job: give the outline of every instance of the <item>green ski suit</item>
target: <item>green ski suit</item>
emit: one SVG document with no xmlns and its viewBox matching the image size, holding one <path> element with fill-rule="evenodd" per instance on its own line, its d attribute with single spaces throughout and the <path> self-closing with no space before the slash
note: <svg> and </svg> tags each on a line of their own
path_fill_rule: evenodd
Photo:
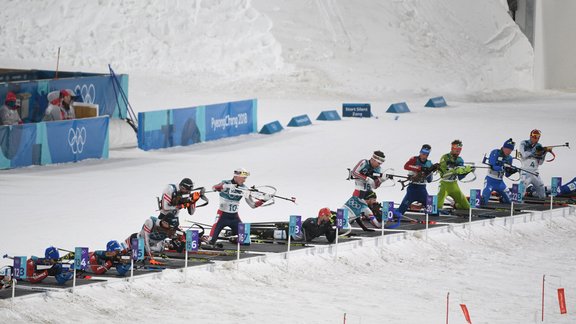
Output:
<svg viewBox="0 0 576 324">
<path fill-rule="evenodd" d="M 456 157 L 449 153 L 443 155 L 440 161 L 439 172 L 441 177 L 438 195 L 438 208 L 440 209 L 443 207 L 446 196 L 452 197 L 455 201 L 455 209 L 469 209 L 470 207 L 469 202 L 458 186 L 458 179 L 462 179 L 467 174 L 472 171 L 472 166 L 464 166 L 464 162 L 462 158 Z"/>
</svg>

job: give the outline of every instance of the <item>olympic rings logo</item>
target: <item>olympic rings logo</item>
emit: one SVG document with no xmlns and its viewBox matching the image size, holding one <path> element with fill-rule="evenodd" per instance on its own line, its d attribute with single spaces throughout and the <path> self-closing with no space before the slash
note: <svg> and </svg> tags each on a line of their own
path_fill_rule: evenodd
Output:
<svg viewBox="0 0 576 324">
<path fill-rule="evenodd" d="M 356 200 L 354 199 L 350 199 L 347 204 L 349 206 L 355 209 L 360 209 L 362 206 L 362 204 Z"/>
<path fill-rule="evenodd" d="M 79 128 L 77 127 L 76 129 L 72 128 L 69 129 L 68 140 L 68 142 L 70 146 L 73 153 L 76 154 L 82 153 L 84 146 L 86 142 L 86 131 L 85 127 Z"/>
<path fill-rule="evenodd" d="M 78 85 L 76 85 L 75 89 L 75 93 L 79 93 L 82 98 L 83 102 L 92 104 L 94 103 L 96 99 L 96 95 L 95 86 L 92 84 L 88 85 L 84 84 L 82 86 Z"/>
</svg>

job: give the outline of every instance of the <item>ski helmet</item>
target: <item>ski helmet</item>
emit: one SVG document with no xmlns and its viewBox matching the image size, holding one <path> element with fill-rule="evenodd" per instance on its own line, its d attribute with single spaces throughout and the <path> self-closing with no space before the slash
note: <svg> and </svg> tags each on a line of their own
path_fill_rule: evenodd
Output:
<svg viewBox="0 0 576 324">
<path fill-rule="evenodd" d="M 239 168 L 234 170 L 234 176 L 241 177 L 247 178 L 250 174 L 246 169 L 242 168 Z"/>
<path fill-rule="evenodd" d="M 193 183 L 191 179 L 189 178 L 183 178 L 179 184 L 179 188 L 182 190 L 183 189 L 188 191 L 189 193 L 193 188 Z"/>
<path fill-rule="evenodd" d="M 422 154 L 429 155 L 431 150 L 431 146 L 429 144 L 425 144 L 421 146 L 420 154 Z"/>
<path fill-rule="evenodd" d="M 383 152 L 378 150 L 373 152 L 372 159 L 380 163 L 384 163 L 385 161 L 385 156 Z"/>
<path fill-rule="evenodd" d="M 533 129 L 530 134 L 531 139 L 532 137 L 535 138 L 539 139 L 541 136 L 541 131 L 537 129 Z"/>
<path fill-rule="evenodd" d="M 58 249 L 52 246 L 49 247 L 45 249 L 45 258 L 54 260 L 55 259 L 59 259 L 59 253 Z"/>
<path fill-rule="evenodd" d="M 106 251 L 110 252 L 117 251 L 121 250 L 121 247 L 117 240 L 112 240 L 108 242 L 106 246 Z"/>
<path fill-rule="evenodd" d="M 326 207 L 325 208 L 321 208 L 318 213 L 318 217 L 326 216 L 331 217 L 332 213 L 330 209 Z"/>
</svg>

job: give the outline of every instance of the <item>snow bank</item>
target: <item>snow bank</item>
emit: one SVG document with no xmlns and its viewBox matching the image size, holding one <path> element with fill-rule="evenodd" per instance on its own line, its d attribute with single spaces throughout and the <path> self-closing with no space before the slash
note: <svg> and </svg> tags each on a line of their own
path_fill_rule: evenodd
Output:
<svg viewBox="0 0 576 324">
<path fill-rule="evenodd" d="M 0 30 L 0 65 L 30 68 L 55 66 L 57 49 L 61 47 L 60 69 L 106 71 L 108 62 L 119 72 L 147 78 L 153 76 L 188 85 L 189 95 L 223 93 L 278 96 L 305 95 L 310 97 L 324 95 L 363 98 L 376 98 L 400 96 L 472 93 L 511 88 L 532 89 L 532 50 L 529 43 L 507 14 L 501 0 L 372 1 L 368 0 L 349 2 L 327 0 L 305 1 L 256 0 L 252 1 L 74 1 L 42 2 L 25 0 L 12 2 L 0 12 L 3 26 Z M 138 82 L 130 90 L 155 96 L 160 82 L 155 81 L 141 89 Z M 162 89 L 163 97 L 177 95 L 177 89 Z"/>
</svg>

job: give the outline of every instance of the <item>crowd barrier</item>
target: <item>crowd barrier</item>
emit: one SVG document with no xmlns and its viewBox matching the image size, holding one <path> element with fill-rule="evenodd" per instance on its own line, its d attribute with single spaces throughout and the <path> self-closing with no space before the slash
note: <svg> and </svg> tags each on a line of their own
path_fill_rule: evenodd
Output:
<svg viewBox="0 0 576 324">
<path fill-rule="evenodd" d="M 11 126 L 0 126 L 0 169 L 7 169 L 23 167 L 34 165 L 44 165 L 56 163 L 76 162 L 81 160 L 95 158 L 95 159 L 108 158 L 109 144 L 108 132 L 109 122 L 109 116 L 102 117 L 48 122 L 43 122 Z"/>
<path fill-rule="evenodd" d="M 202 106 L 144 112 L 138 114 L 138 147 L 143 150 L 148 150 L 190 145 L 202 142 L 257 132 L 257 99 L 247 100 Z"/>
</svg>

